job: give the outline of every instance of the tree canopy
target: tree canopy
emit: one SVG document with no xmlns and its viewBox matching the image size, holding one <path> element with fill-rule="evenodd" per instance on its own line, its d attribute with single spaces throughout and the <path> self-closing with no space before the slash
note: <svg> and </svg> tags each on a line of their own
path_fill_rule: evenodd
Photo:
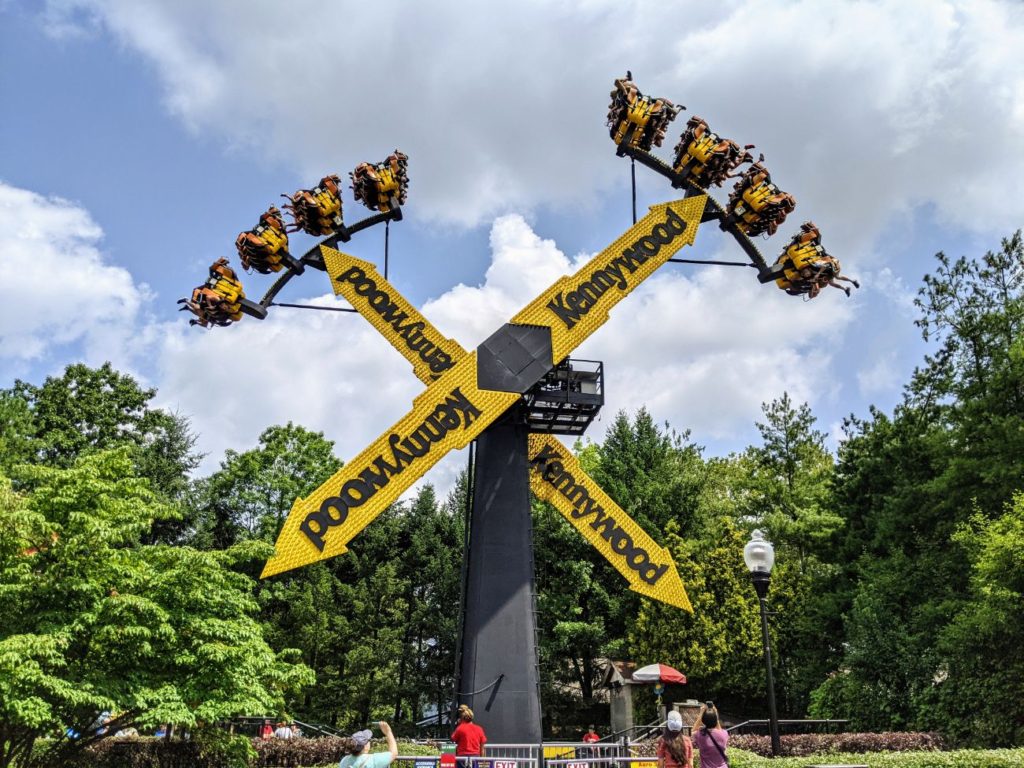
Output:
<svg viewBox="0 0 1024 768">
<path fill-rule="evenodd" d="M 643 599 L 547 504 L 534 500 L 533 516 L 541 676 L 548 733 L 571 735 L 590 722 L 607 722 L 607 696 L 599 684 L 608 659 L 676 665 L 690 680 L 680 696 L 714 699 L 731 716 L 762 717 L 765 691 L 758 604 L 742 559 L 742 548 L 754 527 L 764 530 L 778 552 L 770 588 L 771 638 L 780 713 L 849 719 L 855 729 L 938 729 L 959 743 L 1024 744 L 1024 356 L 1024 243 L 1019 232 L 979 259 L 938 255 L 917 296 L 918 326 L 929 348 L 893 411 L 849 415 L 834 454 L 809 405 L 782 393 L 763 404 L 755 443 L 728 456 L 708 457 L 687 430 L 660 423 L 645 409 L 615 415 L 603 438 L 575 446 L 581 464 L 623 509 L 674 555 L 695 610 L 692 615 Z M 36 385 L 19 381 L 0 392 L 0 719 L 0 765 L 29 765 L 41 737 L 52 755 L 97 739 L 96 718 L 111 712 L 116 725 L 194 724 L 235 714 L 286 715 L 345 728 L 387 717 L 400 732 L 421 733 L 414 723 L 451 707 L 469 480 L 464 473 L 448 498 L 439 499 L 430 484 L 393 506 L 351 542 L 346 555 L 263 581 L 255 578 L 290 507 L 342 466 L 325 435 L 292 423 L 268 426 L 255 445 L 233 447 L 213 473 L 195 477 L 194 437 L 185 418 L 154 407 L 155 392 L 108 365 L 95 369 L 76 364 Z"/>
</svg>

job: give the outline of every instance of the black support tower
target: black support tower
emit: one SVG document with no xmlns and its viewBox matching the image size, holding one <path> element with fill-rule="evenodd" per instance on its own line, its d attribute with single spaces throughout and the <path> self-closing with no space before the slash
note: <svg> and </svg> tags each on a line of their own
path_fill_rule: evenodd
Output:
<svg viewBox="0 0 1024 768">
<path fill-rule="evenodd" d="M 516 406 L 483 432 L 477 440 L 477 447 L 466 582 L 465 605 L 457 699 L 474 709 L 476 722 L 483 726 L 491 743 L 539 743 L 542 737 L 537 638 L 536 631 L 531 509 L 529 493 L 527 429 L 522 406 Z"/>
</svg>

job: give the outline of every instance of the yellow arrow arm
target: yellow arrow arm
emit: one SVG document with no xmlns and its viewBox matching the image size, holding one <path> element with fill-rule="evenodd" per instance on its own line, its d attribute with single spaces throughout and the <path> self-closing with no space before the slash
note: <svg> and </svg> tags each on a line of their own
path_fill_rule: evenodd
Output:
<svg viewBox="0 0 1024 768">
<path fill-rule="evenodd" d="M 348 542 L 379 515 L 419 478 L 451 450 L 464 447 L 520 398 L 519 394 L 479 390 L 477 386 L 476 353 L 471 353 L 421 395 L 412 410 L 382 434 L 379 438 L 306 498 L 296 500 L 278 538 L 275 555 L 266 563 L 262 578 L 344 553 Z"/>
<path fill-rule="evenodd" d="M 529 436 L 530 486 L 536 496 L 552 504 L 603 557 L 627 579 L 631 589 L 645 596 L 692 612 L 692 608 L 670 552 L 659 545 L 586 474 L 576 457 L 557 440 L 550 436 L 535 433 Z"/>
<path fill-rule="evenodd" d="M 573 275 L 561 278 L 528 305 L 511 320 L 517 324 L 547 326 L 551 328 L 553 357 L 555 362 L 560 361 L 607 321 L 610 310 L 652 274 L 681 248 L 694 242 L 704 209 L 706 196 L 702 195 L 650 207 L 650 212 Z"/>
<path fill-rule="evenodd" d="M 373 327 L 412 364 L 415 375 L 428 386 L 436 380 L 466 355 L 466 351 L 454 340 L 444 336 L 376 270 L 375 265 L 323 245 L 320 250 L 335 293 L 344 296 L 358 313 L 368 320 Z"/>
</svg>

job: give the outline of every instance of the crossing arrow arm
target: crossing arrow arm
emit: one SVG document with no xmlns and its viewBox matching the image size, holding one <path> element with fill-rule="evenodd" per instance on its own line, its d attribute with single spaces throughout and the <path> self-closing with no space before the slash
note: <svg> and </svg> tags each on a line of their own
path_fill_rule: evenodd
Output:
<svg viewBox="0 0 1024 768">
<path fill-rule="evenodd" d="M 530 484 L 536 496 L 552 504 L 607 561 L 627 579 L 630 589 L 644 596 L 692 612 L 692 608 L 670 552 L 660 546 L 605 493 L 585 472 L 575 456 L 558 441 L 547 435 L 533 434 L 529 436 Z"/>
<path fill-rule="evenodd" d="M 420 477 L 451 450 L 464 447 L 519 399 L 519 394 L 477 389 L 476 354 L 470 353 L 418 397 L 413 409 L 305 499 L 296 500 L 277 540 L 275 555 L 266 563 L 261 578 L 266 577 L 345 553 L 348 542 L 377 517 Z"/>
<path fill-rule="evenodd" d="M 331 269 L 332 253 L 336 268 L 347 267 L 348 277 L 332 273 L 334 286 L 410 361 L 421 380 L 434 382 L 415 401 L 413 409 L 306 499 L 297 499 L 278 537 L 275 556 L 267 562 L 262 575 L 266 577 L 346 552 L 346 544 L 451 449 L 464 447 L 521 397 L 518 392 L 478 389 L 477 353 L 466 354 L 454 341 L 445 339 L 368 264 L 324 247 L 325 264 Z M 551 365 L 556 364 L 606 321 L 609 311 L 680 248 L 693 242 L 706 203 L 703 196 L 652 206 L 649 213 L 571 277 L 563 277 L 516 316 L 512 323 L 551 328 Z M 671 558 L 591 481 L 575 463 L 579 477 L 607 511 L 614 511 L 617 527 L 581 523 L 554 495 L 550 501 L 628 578 L 635 591 L 690 610 L 689 603 Z M 398 339 L 409 341 L 414 329 L 403 324 L 407 319 L 450 360 L 441 370 L 423 357 L 419 340 L 403 349 Z M 646 564 L 638 551 L 622 558 L 623 534 L 642 549 Z M 623 568 L 631 568 L 640 578 L 632 578 Z M 562 460 L 567 463 L 576 459 L 569 454 Z"/>
<path fill-rule="evenodd" d="M 555 362 L 562 360 L 608 320 L 609 311 L 684 246 L 693 244 L 704 211 L 706 196 L 702 195 L 652 206 L 647 214 L 571 276 L 563 276 L 525 307 L 512 319 L 512 323 L 550 327 L 552 335 L 552 355 Z"/>
<path fill-rule="evenodd" d="M 378 272 L 373 264 L 323 245 L 321 252 L 335 294 L 344 296 L 358 313 L 364 317 L 398 351 L 412 364 L 414 373 L 425 384 L 431 384 L 466 355 L 466 351 L 454 340 L 444 336 Z"/>
</svg>

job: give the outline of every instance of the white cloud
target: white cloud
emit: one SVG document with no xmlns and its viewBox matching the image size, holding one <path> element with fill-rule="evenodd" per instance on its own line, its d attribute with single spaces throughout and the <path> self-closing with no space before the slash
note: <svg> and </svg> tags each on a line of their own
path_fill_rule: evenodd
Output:
<svg viewBox="0 0 1024 768">
<path fill-rule="evenodd" d="M 587 203 L 623 175 L 623 162 L 613 157 L 603 122 L 611 79 L 631 67 L 642 89 L 684 103 L 726 136 L 759 144 L 778 182 L 800 200 L 797 215 L 822 224 L 827 245 L 843 257 L 865 249 L 888 221 L 920 205 L 933 204 L 944 221 L 961 227 L 1004 231 L 1020 225 L 1017 186 L 1024 163 L 1024 8 L 997 0 L 888 0 L 828 3 L 782 0 L 680 6 L 671 3 L 580 0 L 555 6 L 531 3 L 480 6 L 465 0 L 426 4 L 263 3 L 165 0 L 49 0 L 47 21 L 63 34 L 73 24 L 102 26 L 156 65 L 169 109 L 193 129 L 280 159 L 315 179 L 327 168 L 345 171 L 361 159 L 380 159 L 397 144 L 411 155 L 413 215 L 474 224 L 506 211 L 549 204 Z"/>
<path fill-rule="evenodd" d="M 160 402 L 189 416 L 200 437 L 199 448 L 209 454 L 207 470 L 214 467 L 227 447 L 242 450 L 255 444 L 259 433 L 269 425 L 291 421 L 322 432 L 336 443 L 336 453 L 348 460 L 408 410 L 411 399 L 421 388 L 408 363 L 394 352 L 366 322 L 349 314 L 276 308 L 264 322 L 246 318 L 231 327 L 205 330 L 181 324 L 167 330 L 159 351 Z M 330 295 L 296 302 L 341 306 Z"/>
<path fill-rule="evenodd" d="M 247 318 L 230 327 L 205 330 L 184 324 L 155 322 L 140 309 L 148 291 L 121 268 L 107 264 L 100 248 L 101 231 L 81 207 L 0 185 L 0 224 L 8 234 L 0 270 L 5 285 L 15 286 L 3 311 L 3 354 L 8 357 L 44 356 L 54 344 L 81 342 L 85 361 L 95 364 L 110 359 L 158 388 L 157 403 L 188 416 L 208 457 L 201 471 L 212 471 L 228 448 L 246 450 L 268 425 L 290 421 L 324 432 L 344 460 L 352 457 L 403 415 L 422 388 L 405 360 L 365 321 L 351 314 L 275 308 L 265 322 Z M 668 265 L 613 312 L 610 320 L 573 356 L 606 361 L 607 414 L 647 406 L 656 418 L 693 431 L 695 439 L 736 437 L 760 416 L 760 404 L 788 390 L 797 401 L 830 398 L 835 385 L 826 340 L 849 323 L 856 305 L 837 293 L 806 304 L 753 281 L 750 269 L 703 268 L 686 276 L 678 265 Z M 495 219 L 491 231 L 492 260 L 481 285 L 458 285 L 423 306 L 426 318 L 471 350 L 556 278 L 575 270 L 586 257 L 569 260 L 553 241 L 539 237 L 520 215 Z M 426 478 L 445 492 L 465 459 L 454 456 Z M 341 300 L 322 294 L 295 302 L 337 307 Z"/>
<path fill-rule="evenodd" d="M 867 368 L 857 372 L 857 380 L 860 392 L 865 398 L 869 398 L 890 393 L 898 389 L 903 381 L 906 373 L 900 369 L 895 351 L 878 354 Z"/>
<path fill-rule="evenodd" d="M 773 286 L 759 286 L 748 269 L 702 268 L 686 277 L 677 265 L 668 265 L 613 312 L 610 320 L 573 356 L 606 361 L 606 420 L 621 408 L 632 412 L 645 404 L 658 420 L 694 430 L 695 441 L 737 439 L 761 416 L 760 404 L 787 391 L 799 402 L 834 399 L 837 384 L 827 341 L 851 322 L 857 305 L 838 292 L 807 303 L 787 296 Z M 233 327 L 206 331 L 178 326 L 167 330 L 160 351 L 160 396 L 163 403 L 191 416 L 213 467 L 225 448 L 251 446 L 264 426 L 289 420 L 326 432 L 342 458 L 351 458 L 407 411 L 422 386 L 413 376 L 409 365 L 369 325 L 354 315 L 278 308 L 263 322 L 246 319 Z M 468 350 L 479 344 L 540 291 L 577 267 L 552 241 L 539 237 L 520 215 L 497 218 L 491 229 L 492 259 L 483 282 L 476 286 L 458 285 L 422 306 L 423 315 Z M 451 458 L 425 478 L 445 492 L 465 459 Z M 323 296 L 302 301 L 330 305 L 336 299 Z M 600 424 L 590 437 L 600 441 Z"/>
<path fill-rule="evenodd" d="M 917 293 L 906 286 L 905 282 L 888 267 L 885 267 L 878 272 L 865 275 L 864 284 L 870 286 L 870 290 L 877 290 L 906 318 L 914 318 L 918 315 L 914 303 Z"/>
<path fill-rule="evenodd" d="M 81 342 L 85 359 L 127 362 L 123 350 L 135 331 L 131 330 L 150 291 L 144 284 L 136 284 L 127 270 L 109 263 L 99 247 L 103 232 L 86 211 L 69 201 L 44 196 L 0 182 L 0 229 L 5 235 L 0 257 L 0 285 L 4 286 L 4 300 L 0 304 L 0 362 L 16 367 L 31 361 L 44 361 L 62 345 Z"/>
</svg>

